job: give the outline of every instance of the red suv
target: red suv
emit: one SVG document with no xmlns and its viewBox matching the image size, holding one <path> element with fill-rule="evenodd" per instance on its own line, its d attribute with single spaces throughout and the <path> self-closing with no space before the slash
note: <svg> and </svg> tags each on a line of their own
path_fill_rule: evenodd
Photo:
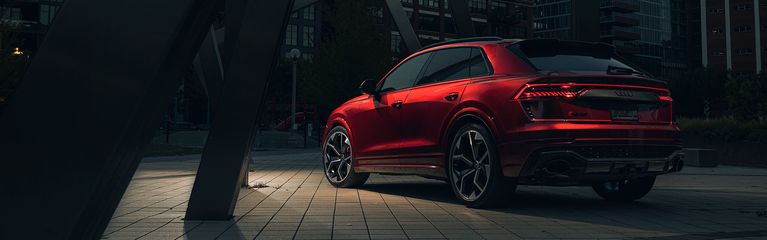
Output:
<svg viewBox="0 0 767 240">
<path fill-rule="evenodd" d="M 327 180 L 336 187 L 352 187 L 364 184 L 370 173 L 411 174 L 446 180 L 459 200 L 468 206 L 484 207 L 503 203 L 519 184 L 564 186 L 581 185 L 591 186 L 602 197 L 608 200 L 628 201 L 641 198 L 650 191 L 657 175 L 681 170 L 683 163 L 678 129 L 672 122 L 672 100 L 665 82 L 654 79 L 616 54 L 613 46 L 605 44 L 545 39 L 525 40 L 506 40 L 498 38 L 473 38 L 452 41 L 429 46 L 405 59 L 377 83 L 366 79 L 360 87 L 363 94 L 348 101 L 331 113 L 324 132 L 323 164 Z"/>
</svg>

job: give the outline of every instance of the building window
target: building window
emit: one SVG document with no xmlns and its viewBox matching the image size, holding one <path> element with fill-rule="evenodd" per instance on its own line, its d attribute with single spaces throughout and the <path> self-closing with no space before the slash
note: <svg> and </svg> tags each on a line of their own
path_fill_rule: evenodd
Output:
<svg viewBox="0 0 767 240">
<path fill-rule="evenodd" d="M 315 6 L 313 5 L 311 5 L 303 9 L 303 18 L 307 20 L 314 20 L 315 18 Z"/>
<path fill-rule="evenodd" d="M 750 48 L 738 48 L 740 49 L 735 49 L 735 54 L 740 56 L 745 55 L 751 55 L 753 52 L 754 51 Z"/>
<path fill-rule="evenodd" d="M 748 25 L 744 25 L 740 26 L 736 26 L 734 29 L 734 32 L 751 32 L 752 30 L 752 26 Z"/>
<path fill-rule="evenodd" d="M 712 34 L 722 34 L 723 32 L 724 31 L 720 28 L 713 28 L 711 31 Z"/>
<path fill-rule="evenodd" d="M 433 8 L 439 8 L 439 1 L 437 0 L 420 0 L 419 3 L 419 5 L 426 7 Z"/>
<path fill-rule="evenodd" d="M 298 17 L 298 11 L 294 11 L 293 13 L 292 11 L 290 18 L 297 19 Z"/>
<path fill-rule="evenodd" d="M 303 29 L 303 46 L 306 47 L 314 47 L 314 34 L 315 30 L 313 26 L 305 26 Z"/>
<path fill-rule="evenodd" d="M 368 12 L 369 16 L 373 17 L 375 23 L 378 24 L 383 24 L 383 9 L 382 7 L 374 6 L 370 6 L 372 7 L 368 7 Z"/>
<path fill-rule="evenodd" d="M 402 39 L 400 33 L 398 32 L 392 32 L 391 35 L 391 49 L 390 47 L 391 52 L 398 53 L 400 52 Z"/>
<path fill-rule="evenodd" d="M 3 20 L 20 21 L 22 18 L 21 13 L 21 9 L 19 8 L 4 8 L 0 7 L 0 16 Z"/>
<path fill-rule="evenodd" d="M 487 1 L 485 0 L 469 0 L 468 4 L 469 6 L 470 12 L 477 13 L 485 13 L 485 11 L 487 8 Z"/>
<path fill-rule="evenodd" d="M 737 10 L 740 11 L 748 10 L 752 9 L 752 5 L 750 4 L 738 4 L 736 7 Z"/>
<path fill-rule="evenodd" d="M 712 15 L 718 14 L 720 14 L 724 13 L 724 9 L 718 8 L 720 9 L 711 9 L 707 12 Z"/>
<path fill-rule="evenodd" d="M 286 31 L 285 42 L 286 45 L 290 45 L 295 46 L 298 42 L 297 38 L 298 30 L 298 26 L 293 24 L 289 24 L 287 27 Z"/>
<path fill-rule="evenodd" d="M 711 54 L 711 56 L 725 56 L 725 52 L 723 51 L 712 51 Z"/>
<path fill-rule="evenodd" d="M 506 16 L 510 14 L 509 9 L 508 3 L 495 0 L 491 0 L 490 3 L 490 12 L 491 16 L 498 18 L 501 18 Z M 519 13 L 518 11 L 517 14 Z"/>
</svg>

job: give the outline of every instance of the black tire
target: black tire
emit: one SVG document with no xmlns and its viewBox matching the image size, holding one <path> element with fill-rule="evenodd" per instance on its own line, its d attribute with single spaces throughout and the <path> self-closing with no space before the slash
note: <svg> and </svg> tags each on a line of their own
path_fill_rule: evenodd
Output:
<svg viewBox="0 0 767 240">
<path fill-rule="evenodd" d="M 484 126 L 474 123 L 468 123 L 460 128 L 453 134 L 451 144 L 447 149 L 447 167 L 448 183 L 459 201 L 468 207 L 479 208 L 497 207 L 506 204 L 516 188 L 515 182 L 511 179 L 503 176 L 497 150 L 493 136 Z M 470 184 L 473 189 L 466 188 L 466 180 L 471 180 Z M 471 138 L 473 143 L 466 144 Z M 482 182 L 486 183 L 482 189 Z"/>
<path fill-rule="evenodd" d="M 597 194 L 606 200 L 611 201 L 620 201 L 624 202 L 637 200 L 645 196 L 653 187 L 655 180 L 655 176 L 648 177 L 644 177 L 635 179 L 602 182 L 593 184 L 592 187 Z"/>
<path fill-rule="evenodd" d="M 347 130 L 341 126 L 337 126 L 329 131 L 324 141 L 322 162 L 326 180 L 335 187 L 344 188 L 348 188 L 357 187 L 363 185 L 369 177 L 369 173 L 356 173 L 353 166 L 353 147 L 351 144 Z"/>
</svg>

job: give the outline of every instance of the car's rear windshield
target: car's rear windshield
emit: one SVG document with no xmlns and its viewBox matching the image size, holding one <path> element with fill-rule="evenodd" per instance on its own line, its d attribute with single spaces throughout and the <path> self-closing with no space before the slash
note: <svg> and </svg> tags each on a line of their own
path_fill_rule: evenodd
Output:
<svg viewBox="0 0 767 240">
<path fill-rule="evenodd" d="M 595 71 L 608 72 L 612 69 L 619 69 L 632 72 L 640 73 L 641 70 L 634 67 L 616 55 L 612 47 L 605 45 L 580 42 L 557 41 L 537 40 L 532 40 L 510 45 L 507 48 L 522 58 L 539 71 Z"/>
</svg>

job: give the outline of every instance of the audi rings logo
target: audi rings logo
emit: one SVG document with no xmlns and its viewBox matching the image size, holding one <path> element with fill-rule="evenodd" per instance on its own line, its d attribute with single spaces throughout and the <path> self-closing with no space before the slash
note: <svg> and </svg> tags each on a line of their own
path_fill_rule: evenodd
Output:
<svg viewBox="0 0 767 240">
<path fill-rule="evenodd" d="M 626 97 L 631 97 L 633 96 L 633 92 L 629 90 L 616 90 L 615 93 L 617 96 Z"/>
</svg>

